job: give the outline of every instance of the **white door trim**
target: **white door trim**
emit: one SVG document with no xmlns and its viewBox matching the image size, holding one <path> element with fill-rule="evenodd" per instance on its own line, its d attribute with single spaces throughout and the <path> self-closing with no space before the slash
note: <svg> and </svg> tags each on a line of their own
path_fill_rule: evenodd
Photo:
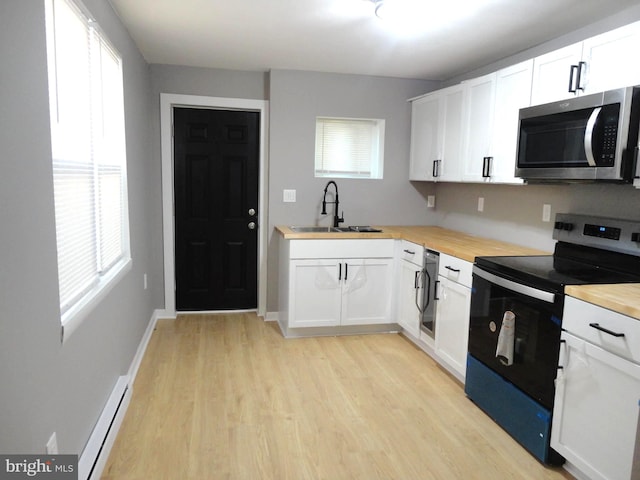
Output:
<svg viewBox="0 0 640 480">
<path fill-rule="evenodd" d="M 165 310 L 167 314 L 176 317 L 175 296 L 174 195 L 173 122 L 173 107 L 180 106 L 184 107 L 241 110 L 259 112 L 260 116 L 259 197 L 258 225 L 260 226 L 258 238 L 258 297 L 257 314 L 264 317 L 266 310 L 266 294 L 267 264 L 266 259 L 267 233 L 268 189 L 266 172 L 268 167 L 268 101 L 260 100 L 199 96 L 161 93 L 160 98 L 161 145 L 163 213 L 164 272 L 165 295 Z"/>
</svg>

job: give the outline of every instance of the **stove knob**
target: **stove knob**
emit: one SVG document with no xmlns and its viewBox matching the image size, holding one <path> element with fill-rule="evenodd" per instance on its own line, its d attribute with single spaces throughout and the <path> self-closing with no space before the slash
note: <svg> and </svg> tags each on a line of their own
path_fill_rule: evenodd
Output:
<svg viewBox="0 0 640 480">
<path fill-rule="evenodd" d="M 631 236 L 631 239 L 633 242 L 640 243 L 640 232 L 633 232 Z"/>
<path fill-rule="evenodd" d="M 559 221 L 556 221 L 554 225 L 554 228 L 560 230 L 562 230 L 564 225 L 564 223 Z"/>
<path fill-rule="evenodd" d="M 564 223 L 562 228 L 566 231 L 572 231 L 573 229 L 573 224 L 568 222 L 566 223 Z"/>
</svg>

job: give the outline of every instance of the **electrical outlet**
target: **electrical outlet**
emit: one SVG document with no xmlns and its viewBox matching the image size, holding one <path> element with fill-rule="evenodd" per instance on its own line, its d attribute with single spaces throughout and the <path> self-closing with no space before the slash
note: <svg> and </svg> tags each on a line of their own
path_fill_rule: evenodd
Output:
<svg viewBox="0 0 640 480">
<path fill-rule="evenodd" d="M 427 200 L 427 207 L 430 208 L 434 208 L 435 206 L 435 195 L 428 195 Z"/>
<path fill-rule="evenodd" d="M 148 280 L 147 273 L 144 273 L 143 278 L 143 282 L 144 290 L 147 290 L 148 286 Z"/>
<path fill-rule="evenodd" d="M 58 450 L 57 439 L 56 432 L 53 432 L 48 441 L 46 445 L 46 453 L 50 455 L 55 455 L 59 453 Z"/>
<path fill-rule="evenodd" d="M 478 200 L 478 207 L 477 205 L 478 212 L 483 212 L 484 210 L 484 197 L 479 197 Z"/>
<path fill-rule="evenodd" d="M 550 222 L 551 214 L 551 205 L 549 204 L 543 204 L 542 219 L 543 222 Z"/>
<path fill-rule="evenodd" d="M 284 189 L 283 192 L 283 202 L 290 203 L 295 203 L 296 201 L 296 190 L 294 189 Z"/>
</svg>

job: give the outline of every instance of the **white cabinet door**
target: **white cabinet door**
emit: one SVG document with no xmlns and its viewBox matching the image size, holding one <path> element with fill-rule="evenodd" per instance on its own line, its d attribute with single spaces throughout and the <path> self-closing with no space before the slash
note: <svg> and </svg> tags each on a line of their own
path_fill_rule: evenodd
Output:
<svg viewBox="0 0 640 480">
<path fill-rule="evenodd" d="M 436 180 L 459 182 L 462 178 L 462 158 L 464 135 L 464 85 L 460 84 L 444 89 L 440 91 L 443 96 L 444 106 L 444 136 L 442 157 L 435 166 Z"/>
<path fill-rule="evenodd" d="M 466 362 L 468 342 L 468 332 L 470 311 L 471 293 L 470 288 L 450 280 L 442 276 L 438 276 L 440 281 L 437 292 L 438 297 L 437 316 L 435 338 L 435 353 L 444 363 L 446 367 L 452 368 L 455 374 L 464 379 L 466 372 Z"/>
<path fill-rule="evenodd" d="M 442 158 L 444 123 L 444 97 L 436 93 L 414 100 L 412 104 L 411 142 L 410 159 L 410 180 L 434 180 L 434 162 Z"/>
<path fill-rule="evenodd" d="M 533 59 L 526 61 L 498 71 L 496 79 L 496 96 L 493 125 L 492 143 L 490 152 L 489 181 L 495 183 L 522 183 L 522 179 L 516 179 L 515 172 L 517 150 L 519 109 L 531 106 L 531 92 L 533 69 Z"/>
<path fill-rule="evenodd" d="M 393 286 L 393 259 L 379 258 L 381 259 L 353 259 L 345 260 L 343 264 L 344 283 L 342 287 L 342 304 L 341 325 L 364 325 L 390 323 L 391 297 Z"/>
<path fill-rule="evenodd" d="M 583 60 L 586 64 L 585 79 L 583 83 L 585 94 L 640 84 L 640 68 L 636 60 L 640 43 L 640 23 L 634 23 L 586 40 L 583 45 Z"/>
<path fill-rule="evenodd" d="M 465 82 L 464 123 L 465 137 L 463 155 L 464 172 L 462 180 L 472 182 L 481 182 L 489 178 L 489 163 L 488 159 L 491 155 L 491 150 L 494 116 L 496 85 L 496 72 Z"/>
<path fill-rule="evenodd" d="M 290 316 L 289 327 L 293 328 L 310 327 L 335 326 L 340 325 L 341 310 L 342 283 L 339 277 L 339 260 L 327 259 L 315 259 L 313 260 L 291 260 L 290 265 Z"/>
<path fill-rule="evenodd" d="M 563 331 L 560 362 L 563 369 L 559 371 L 556 384 L 551 441 L 551 446 L 592 480 L 628 480 L 640 478 L 640 465 L 634 466 L 634 451 L 638 442 L 638 427 L 640 391 L 640 366 L 631 362 L 623 361 L 618 357 Z M 590 321 L 583 317 L 584 322 Z"/>
<path fill-rule="evenodd" d="M 534 59 L 534 70 L 532 90 L 532 105 L 537 105 L 564 99 L 576 94 L 569 92 L 571 72 L 572 65 L 578 65 L 582 58 L 582 42 L 580 42 L 540 56 Z"/>
<path fill-rule="evenodd" d="M 402 260 L 400 267 L 399 295 L 398 306 L 397 323 L 411 335 L 417 338 L 420 334 L 420 315 L 416 303 L 416 296 L 421 299 L 422 290 L 418 288 L 418 281 L 417 277 L 421 271 L 420 267 L 408 261 Z"/>
</svg>

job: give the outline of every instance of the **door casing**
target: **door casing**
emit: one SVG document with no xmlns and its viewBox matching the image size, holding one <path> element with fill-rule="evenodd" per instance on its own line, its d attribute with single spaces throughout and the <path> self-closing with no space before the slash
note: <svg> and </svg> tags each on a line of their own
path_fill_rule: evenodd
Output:
<svg viewBox="0 0 640 480">
<path fill-rule="evenodd" d="M 266 298 L 267 270 L 266 253 L 268 237 L 267 227 L 268 197 L 268 189 L 266 172 L 268 171 L 268 101 L 260 100 L 202 96 L 161 93 L 160 98 L 162 181 L 163 211 L 164 295 L 165 304 L 164 315 L 172 318 L 176 316 L 175 288 L 175 254 L 174 187 L 173 128 L 173 107 L 202 108 L 253 111 L 260 113 L 259 181 L 258 238 L 258 303 L 257 314 L 264 317 L 266 313 Z"/>
</svg>

